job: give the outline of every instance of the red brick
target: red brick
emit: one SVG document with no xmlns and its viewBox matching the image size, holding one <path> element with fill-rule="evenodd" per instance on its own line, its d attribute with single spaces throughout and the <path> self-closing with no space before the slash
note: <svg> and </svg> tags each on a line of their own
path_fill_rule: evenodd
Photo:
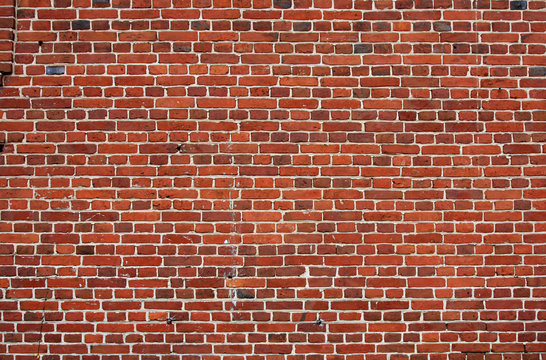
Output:
<svg viewBox="0 0 546 360">
<path fill-rule="evenodd" d="M 441 357 L 479 359 L 526 353 L 530 359 L 544 353 L 543 323 L 545 202 L 545 141 L 543 1 L 441 0 L 329 1 L 125 0 L 20 0 L 0 0 L 0 240 L 0 287 L 3 291 L 0 352 L 15 360 L 42 353 L 54 358 L 92 354 L 108 357 L 220 354 L 237 359 L 293 357 L 371 359 Z"/>
</svg>

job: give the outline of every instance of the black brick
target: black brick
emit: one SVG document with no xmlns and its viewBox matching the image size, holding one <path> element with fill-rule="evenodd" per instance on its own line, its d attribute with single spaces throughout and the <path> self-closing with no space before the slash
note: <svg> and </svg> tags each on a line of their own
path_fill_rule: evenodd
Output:
<svg viewBox="0 0 546 360">
<path fill-rule="evenodd" d="M 373 50 L 373 46 L 370 44 L 355 44 L 354 47 L 354 53 L 371 53 Z"/>
<path fill-rule="evenodd" d="M 511 1 L 510 4 L 510 9 L 513 10 L 526 10 L 527 8 L 527 1 Z"/>
<path fill-rule="evenodd" d="M 274 0 L 274 7 L 278 8 L 282 8 L 287 9 L 292 7 L 292 0 Z"/>
<path fill-rule="evenodd" d="M 65 74 L 65 66 L 47 66 L 46 69 L 46 74 L 49 75 L 61 75 Z"/>
<path fill-rule="evenodd" d="M 243 289 L 237 289 L 237 297 L 241 299 L 254 299 L 255 297 L 250 291 Z"/>
<path fill-rule="evenodd" d="M 77 21 L 72 21 L 72 30 L 86 30 L 90 29 L 90 20 L 75 20 Z"/>
</svg>

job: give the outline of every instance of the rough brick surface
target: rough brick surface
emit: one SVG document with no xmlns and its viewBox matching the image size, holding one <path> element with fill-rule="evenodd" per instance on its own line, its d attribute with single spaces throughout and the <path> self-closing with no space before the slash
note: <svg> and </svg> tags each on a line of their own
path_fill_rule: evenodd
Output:
<svg viewBox="0 0 546 360">
<path fill-rule="evenodd" d="M 0 93 L 0 345 L 0 360 L 199 360 L 426 360 L 544 360 L 546 351 L 545 306 L 546 196 L 545 1 L 449 0 L 18 0 L 13 75 L 5 76 Z M 9 42 L 15 9 L 12 1 L 0 0 L 0 66 L 11 61 Z"/>
<path fill-rule="evenodd" d="M 9 74 L 12 72 L 13 52 L 13 41 L 15 22 L 15 0 L 0 0 L 0 79 L 5 74 Z"/>
</svg>

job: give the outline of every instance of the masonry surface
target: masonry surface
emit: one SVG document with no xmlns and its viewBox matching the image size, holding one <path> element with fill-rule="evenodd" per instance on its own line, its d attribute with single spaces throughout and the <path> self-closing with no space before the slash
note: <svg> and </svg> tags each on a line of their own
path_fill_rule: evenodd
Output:
<svg viewBox="0 0 546 360">
<path fill-rule="evenodd" d="M 0 355 L 1 360 L 218 360 L 464 360 L 546 360 L 546 198 L 545 1 L 431 0 L 369 1 L 357 0 L 0 0 Z"/>
</svg>

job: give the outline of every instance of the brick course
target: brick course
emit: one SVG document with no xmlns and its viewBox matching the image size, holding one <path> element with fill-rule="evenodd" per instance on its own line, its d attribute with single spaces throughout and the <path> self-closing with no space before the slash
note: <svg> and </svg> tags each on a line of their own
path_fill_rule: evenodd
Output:
<svg viewBox="0 0 546 360">
<path fill-rule="evenodd" d="M 0 360 L 92 360 L 215 359 L 238 360 L 407 360 L 544 360 L 546 352 L 545 305 L 546 198 L 545 1 L 471 0 L 27 0 L 0 0 L 0 142 Z"/>
</svg>

